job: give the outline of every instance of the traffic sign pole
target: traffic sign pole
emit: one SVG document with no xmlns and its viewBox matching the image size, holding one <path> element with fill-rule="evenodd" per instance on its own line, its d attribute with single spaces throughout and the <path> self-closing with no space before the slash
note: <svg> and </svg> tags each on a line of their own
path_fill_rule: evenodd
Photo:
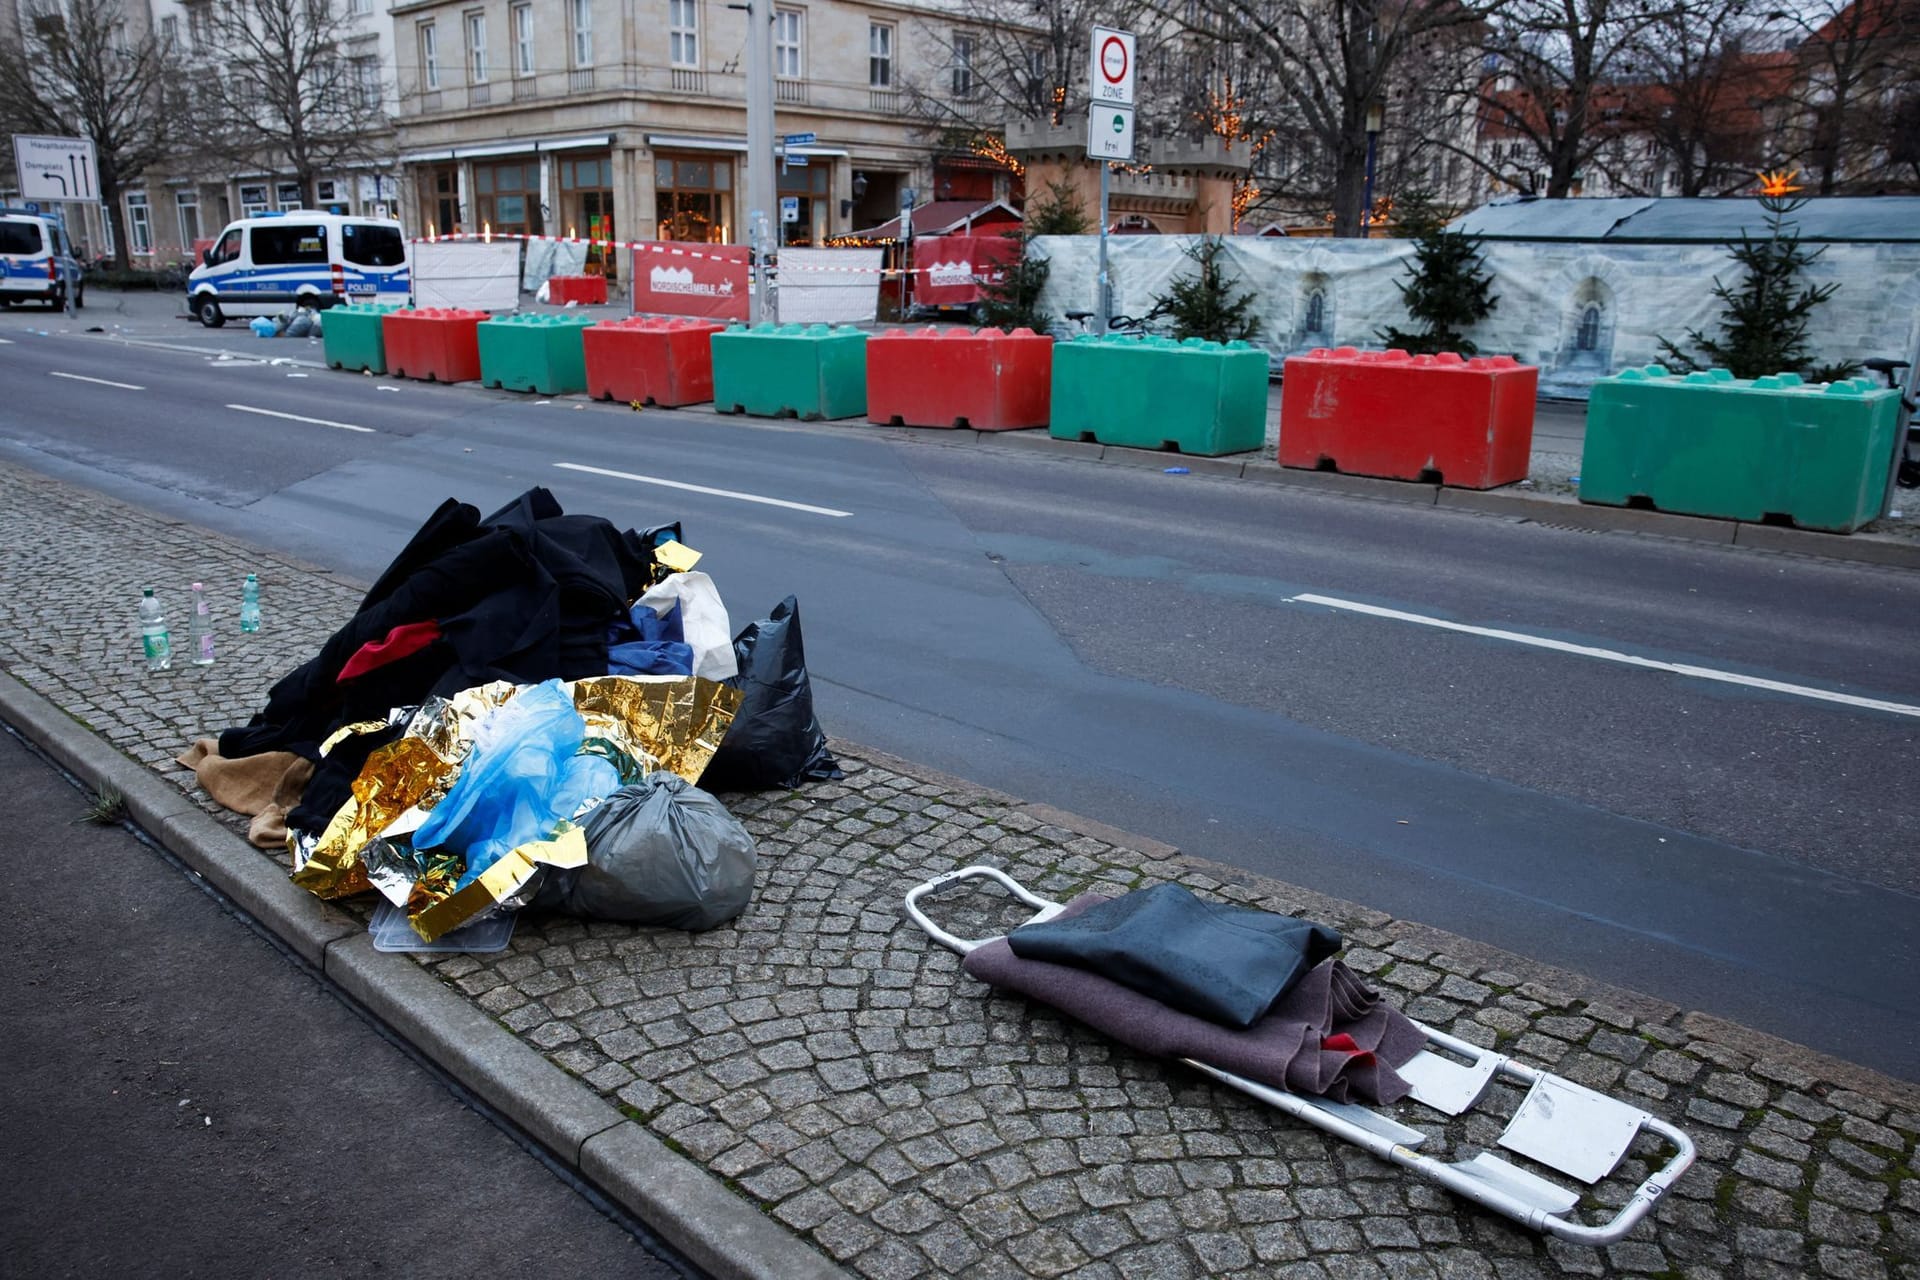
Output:
<svg viewBox="0 0 1920 1280">
<path fill-rule="evenodd" d="M 1136 38 L 1133 33 L 1096 26 L 1091 32 L 1088 154 L 1100 163 L 1099 240 L 1095 333 L 1107 334 L 1113 305 L 1108 250 L 1111 162 L 1134 159 L 1133 113 L 1135 102 Z"/>
<path fill-rule="evenodd" d="M 1104 336 L 1108 330 L 1112 298 L 1108 256 L 1108 238 L 1110 183 L 1110 164 L 1102 159 L 1099 170 L 1100 192 L 1097 292 L 1095 333 Z"/>
</svg>

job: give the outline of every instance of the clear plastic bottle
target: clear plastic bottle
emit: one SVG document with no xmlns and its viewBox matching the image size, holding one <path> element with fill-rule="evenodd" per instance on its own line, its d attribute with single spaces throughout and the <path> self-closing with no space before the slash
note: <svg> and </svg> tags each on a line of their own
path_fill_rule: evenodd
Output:
<svg viewBox="0 0 1920 1280">
<path fill-rule="evenodd" d="M 153 588 L 144 588 L 138 611 L 144 656 L 149 671 L 169 670 L 172 655 L 170 638 L 161 603 L 156 597 Z"/>
<path fill-rule="evenodd" d="M 192 584 L 193 612 L 191 630 L 193 641 L 193 664 L 198 665 L 210 665 L 215 661 L 213 629 L 203 584 L 196 582 Z"/>
<path fill-rule="evenodd" d="M 261 620 L 257 575 L 249 573 L 246 577 L 243 587 L 240 620 L 240 630 L 244 633 L 255 633 L 259 631 Z"/>
</svg>

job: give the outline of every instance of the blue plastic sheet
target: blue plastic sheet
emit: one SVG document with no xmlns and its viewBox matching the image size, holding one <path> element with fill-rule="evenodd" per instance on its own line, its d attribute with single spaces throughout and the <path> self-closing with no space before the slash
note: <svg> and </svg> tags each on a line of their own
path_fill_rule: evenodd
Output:
<svg viewBox="0 0 1920 1280">
<path fill-rule="evenodd" d="M 451 789 L 413 835 L 415 849 L 444 847 L 465 857 L 466 867 L 457 887 L 464 888 L 507 852 L 520 845 L 549 837 L 560 820 L 572 818 L 588 799 L 609 796 L 622 785 L 615 765 L 598 755 L 578 755 L 585 736 L 585 724 L 559 680 L 552 680 L 523 690 L 475 726 L 471 751 Z"/>
<path fill-rule="evenodd" d="M 694 650 L 685 641 L 680 605 L 676 602 L 665 615 L 656 614 L 646 603 L 637 603 L 631 608 L 628 620 L 611 628 L 609 638 L 609 675 L 693 675 Z"/>
</svg>

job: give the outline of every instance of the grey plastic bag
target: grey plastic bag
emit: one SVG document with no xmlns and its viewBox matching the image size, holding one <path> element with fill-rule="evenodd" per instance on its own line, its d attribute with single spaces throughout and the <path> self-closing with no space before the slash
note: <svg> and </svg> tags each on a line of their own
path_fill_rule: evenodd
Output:
<svg viewBox="0 0 1920 1280">
<path fill-rule="evenodd" d="M 580 869 L 549 870 L 532 905 L 592 918 L 699 931 L 723 924 L 743 912 L 752 895 L 756 860 L 754 839 L 718 800 L 671 773 L 660 771 L 614 792 L 587 814 L 583 824 L 590 862 Z"/>
</svg>

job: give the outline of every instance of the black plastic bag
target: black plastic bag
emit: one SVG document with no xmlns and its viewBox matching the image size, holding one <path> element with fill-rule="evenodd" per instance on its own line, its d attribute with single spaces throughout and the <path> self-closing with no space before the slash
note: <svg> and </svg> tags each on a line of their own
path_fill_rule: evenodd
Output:
<svg viewBox="0 0 1920 1280">
<path fill-rule="evenodd" d="M 738 916 L 751 900 L 756 860 L 754 839 L 718 800 L 671 773 L 660 771 L 616 791 L 588 813 L 583 824 L 590 859 L 586 867 L 558 870 L 549 867 L 532 905 L 590 918 L 698 931 L 713 928 Z"/>
<path fill-rule="evenodd" d="M 831 752 L 813 711 L 810 683 L 805 666 L 800 618 L 796 597 L 788 596 L 764 619 L 747 624 L 733 640 L 740 673 L 730 682 L 745 691 L 743 700 L 728 731 L 700 780 L 703 787 L 716 791 L 745 791 L 795 787 L 805 780 L 828 780 L 844 776 Z"/>
</svg>

